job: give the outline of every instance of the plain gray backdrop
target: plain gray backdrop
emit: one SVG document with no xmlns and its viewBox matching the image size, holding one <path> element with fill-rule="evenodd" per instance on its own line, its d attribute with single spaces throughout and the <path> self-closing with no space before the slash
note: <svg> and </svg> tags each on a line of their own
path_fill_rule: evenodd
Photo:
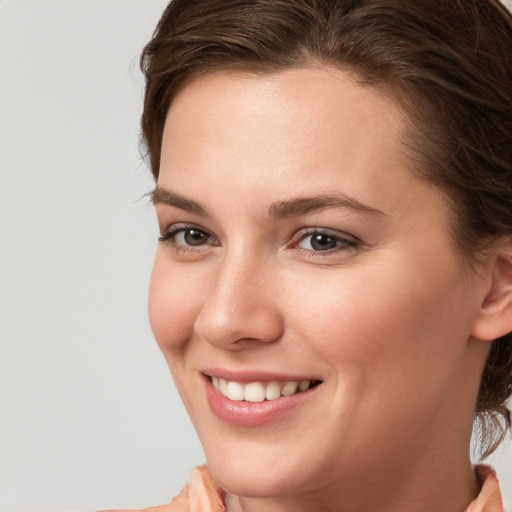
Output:
<svg viewBox="0 0 512 512">
<path fill-rule="evenodd" d="M 147 285 L 158 232 L 148 199 L 139 199 L 154 186 L 137 148 L 142 97 L 142 78 L 138 68 L 138 56 L 166 4 L 166 0 L 0 0 L 0 466 L 0 511 L 9 512 L 89 511 L 101 508 L 120 507 L 140 508 L 168 502 L 185 482 L 193 466 L 203 461 L 202 451 L 150 331 L 146 310 Z M 510 441 L 494 458 L 507 497 L 512 503 L 512 449 Z"/>
</svg>

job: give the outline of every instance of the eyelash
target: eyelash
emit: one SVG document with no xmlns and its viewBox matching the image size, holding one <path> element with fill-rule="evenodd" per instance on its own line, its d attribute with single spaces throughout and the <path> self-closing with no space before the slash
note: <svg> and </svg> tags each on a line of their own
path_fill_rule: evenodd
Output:
<svg viewBox="0 0 512 512">
<path fill-rule="evenodd" d="M 196 246 L 181 244 L 176 243 L 173 239 L 175 236 L 181 233 L 185 233 L 188 231 L 195 231 L 202 234 L 206 235 L 207 238 L 213 238 L 213 235 L 198 226 L 188 224 L 186 225 L 175 225 L 173 228 L 166 232 L 161 234 L 158 238 L 158 241 L 164 243 L 169 244 L 173 251 L 179 253 L 183 253 L 189 251 L 196 251 L 206 244 L 201 244 Z"/>
<path fill-rule="evenodd" d="M 292 242 L 292 247 L 310 254 L 317 256 L 326 256 L 336 252 L 353 251 L 359 247 L 360 243 L 357 239 L 349 236 L 344 236 L 338 233 L 334 233 L 329 230 L 324 230 L 317 228 L 304 229 L 293 238 L 298 238 L 296 241 Z M 332 240 L 336 245 L 330 249 L 322 250 L 307 249 L 299 247 L 300 244 L 309 238 L 311 239 L 310 246 L 315 236 L 323 236 Z"/>
<path fill-rule="evenodd" d="M 324 230 L 317 228 L 307 228 L 297 233 L 293 238 L 295 239 L 291 244 L 292 248 L 308 254 L 320 257 L 330 255 L 335 252 L 354 251 L 358 249 L 361 244 L 361 242 L 355 238 L 334 233 L 329 230 Z M 173 251 L 177 253 L 184 253 L 190 251 L 197 251 L 208 244 L 208 239 L 216 239 L 209 232 L 195 225 L 177 225 L 158 237 L 158 241 L 169 244 Z M 322 250 L 306 249 L 298 246 L 309 237 L 319 236 L 319 235 L 327 237 L 333 240 L 336 245 L 330 249 Z M 206 242 L 196 246 L 184 244 L 180 244 L 173 240 L 175 236 L 181 233 L 185 233 L 188 231 L 195 231 L 207 237 Z M 212 245 L 220 245 L 220 243 L 215 243 Z"/>
</svg>

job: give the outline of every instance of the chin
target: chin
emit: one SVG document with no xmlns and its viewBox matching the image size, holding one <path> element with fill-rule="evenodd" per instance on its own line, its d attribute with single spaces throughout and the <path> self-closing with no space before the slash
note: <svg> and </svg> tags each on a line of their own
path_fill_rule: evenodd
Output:
<svg viewBox="0 0 512 512">
<path fill-rule="evenodd" d="M 329 477 L 330 469 L 325 462 L 329 457 L 318 457 L 319 450 L 311 450 L 312 446 L 303 445 L 291 449 L 289 444 L 273 440 L 254 440 L 243 442 L 228 442 L 217 439 L 215 447 L 204 445 L 208 468 L 213 478 L 222 489 L 230 494 L 245 497 L 268 498 L 299 493 L 309 490 L 313 491 L 318 483 L 325 482 Z M 319 466 L 316 461 L 322 462 Z"/>
<path fill-rule="evenodd" d="M 261 464 L 256 467 L 252 466 L 249 461 L 242 456 L 235 461 L 229 459 L 217 460 L 208 459 L 208 468 L 213 478 L 222 489 L 230 494 L 242 497 L 268 498 L 304 492 L 305 483 L 311 484 L 306 475 L 300 475 L 288 464 Z"/>
</svg>

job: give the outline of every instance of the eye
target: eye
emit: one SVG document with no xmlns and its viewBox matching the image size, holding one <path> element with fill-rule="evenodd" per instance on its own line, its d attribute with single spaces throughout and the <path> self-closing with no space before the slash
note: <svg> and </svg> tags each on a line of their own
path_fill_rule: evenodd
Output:
<svg viewBox="0 0 512 512">
<path fill-rule="evenodd" d="M 344 250 L 356 247 L 358 244 L 357 240 L 340 234 L 315 230 L 314 232 L 304 233 L 295 247 L 312 252 L 326 252 L 336 250 Z"/>
<path fill-rule="evenodd" d="M 200 230 L 191 228 L 192 229 L 186 229 L 179 231 L 174 235 L 174 239 L 175 243 L 182 245 L 194 246 L 198 246 L 207 243 L 209 236 L 208 234 Z"/>
<path fill-rule="evenodd" d="M 161 242 L 169 242 L 177 248 L 185 248 L 196 247 L 208 244 L 217 245 L 217 244 L 213 236 L 208 232 L 193 226 L 182 227 L 178 226 L 163 234 L 157 239 Z"/>
</svg>

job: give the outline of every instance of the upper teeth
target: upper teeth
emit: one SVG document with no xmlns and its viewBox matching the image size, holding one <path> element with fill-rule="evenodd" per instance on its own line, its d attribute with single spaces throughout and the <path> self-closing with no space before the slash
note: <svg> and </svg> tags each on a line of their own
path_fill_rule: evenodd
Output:
<svg viewBox="0 0 512 512">
<path fill-rule="evenodd" d="M 254 402 L 261 402 L 265 400 L 273 400 L 283 396 L 288 396 L 300 391 L 305 391 L 310 388 L 312 381 L 308 380 L 282 382 L 272 381 L 267 383 L 261 382 L 253 382 L 244 384 L 234 381 L 228 381 L 225 379 L 217 377 L 211 377 L 213 386 L 223 395 L 232 400 Z"/>
</svg>

